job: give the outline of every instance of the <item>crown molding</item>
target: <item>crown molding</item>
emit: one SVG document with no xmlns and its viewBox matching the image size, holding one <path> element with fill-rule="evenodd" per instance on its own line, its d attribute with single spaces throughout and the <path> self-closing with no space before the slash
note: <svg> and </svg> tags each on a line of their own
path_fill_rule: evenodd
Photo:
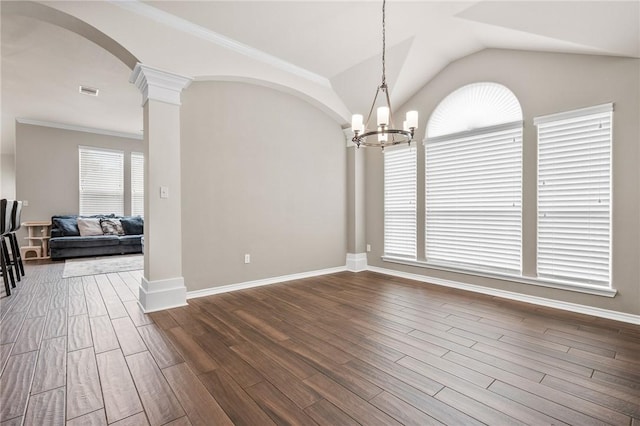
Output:
<svg viewBox="0 0 640 426">
<path fill-rule="evenodd" d="M 189 86 L 193 79 L 162 70 L 138 63 L 135 67 L 130 77 L 129 82 L 134 83 L 143 95 L 142 106 L 150 99 L 156 100 L 177 105 L 181 105 L 180 95 L 182 90 Z"/>
<path fill-rule="evenodd" d="M 67 130 L 111 136 L 139 140 L 143 140 L 143 134 L 138 134 L 114 131 L 109 130 L 61 123 L 30 119 L 26 118 L 16 118 L 16 123 L 25 124 Z"/>
<path fill-rule="evenodd" d="M 121 1 L 109 0 L 110 3 L 119 7 L 175 29 L 215 44 L 219 46 L 255 60 L 269 65 L 328 88 L 331 88 L 331 83 L 327 78 L 260 50 L 220 34 L 189 21 L 144 3 L 138 0 L 128 1 Z"/>
</svg>

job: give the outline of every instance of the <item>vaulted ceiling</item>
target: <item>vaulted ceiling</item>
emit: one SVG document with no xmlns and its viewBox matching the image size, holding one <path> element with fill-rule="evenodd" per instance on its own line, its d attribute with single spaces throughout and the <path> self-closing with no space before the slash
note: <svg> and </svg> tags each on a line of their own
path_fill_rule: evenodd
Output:
<svg viewBox="0 0 640 426">
<path fill-rule="evenodd" d="M 351 112 L 366 112 L 381 74 L 381 1 L 96 1 L 41 2 L 42 4 L 87 23 L 120 44 L 142 63 L 201 80 L 229 80 L 250 81 L 281 89 L 305 98 L 335 118 L 338 123 L 347 124 Z M 399 106 L 452 61 L 486 48 L 497 48 L 621 56 L 640 58 L 640 1 L 390 1 L 387 5 L 387 74 L 393 104 Z M 14 119 L 21 118 L 140 134 L 142 123 L 139 92 L 128 82 L 130 70 L 125 64 L 96 44 L 71 31 L 35 18 L 22 16 L 19 7 L 6 7 L 2 1 L 2 153 L 12 153 L 14 149 Z M 77 93 L 80 84 L 100 88 L 100 95 L 94 98 Z"/>
</svg>

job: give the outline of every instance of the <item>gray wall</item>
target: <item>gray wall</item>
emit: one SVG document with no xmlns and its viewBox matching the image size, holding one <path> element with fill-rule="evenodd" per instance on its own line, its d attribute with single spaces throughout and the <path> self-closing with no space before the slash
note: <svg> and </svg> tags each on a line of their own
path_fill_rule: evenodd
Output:
<svg viewBox="0 0 640 426">
<path fill-rule="evenodd" d="M 525 118 L 523 159 L 523 269 L 526 276 L 535 274 L 536 210 L 536 131 L 532 120 L 536 116 L 591 106 L 614 101 L 612 201 L 612 281 L 619 294 L 614 298 L 597 296 L 417 267 L 407 267 L 382 260 L 383 240 L 383 189 L 382 182 L 383 166 L 381 152 L 368 149 L 366 170 L 367 182 L 366 194 L 367 212 L 366 236 L 373 249 L 368 258 L 369 265 L 421 274 L 478 285 L 640 315 L 640 283 L 639 279 L 640 237 L 639 147 L 640 143 L 640 60 L 624 58 L 501 50 L 485 50 L 453 62 L 411 98 L 397 113 L 401 117 L 407 110 L 418 109 L 422 123 L 416 139 L 422 141 L 429 116 L 441 100 L 457 88 L 473 82 L 490 81 L 502 84 L 514 92 L 521 104 Z M 424 148 L 419 142 L 418 163 L 418 224 L 424 224 Z M 418 247 L 424 247 L 424 227 L 418 229 Z"/>
<path fill-rule="evenodd" d="M 22 221 L 35 220 L 49 220 L 53 214 L 79 214 L 79 163 L 78 146 L 93 146 L 102 148 L 122 150 L 125 152 L 124 172 L 125 214 L 130 214 L 130 152 L 143 152 L 142 140 L 132 139 L 18 123 L 16 129 L 16 199 L 29 201 L 29 206 L 22 209 Z"/>
<path fill-rule="evenodd" d="M 338 124 L 318 109 L 293 96 L 267 88 L 249 84 L 221 82 L 196 82 L 182 94 L 181 131 L 183 270 L 186 286 L 189 291 L 345 265 L 346 249 L 346 152 L 343 132 Z M 244 264 L 244 254 L 251 254 L 251 264 Z"/>
</svg>

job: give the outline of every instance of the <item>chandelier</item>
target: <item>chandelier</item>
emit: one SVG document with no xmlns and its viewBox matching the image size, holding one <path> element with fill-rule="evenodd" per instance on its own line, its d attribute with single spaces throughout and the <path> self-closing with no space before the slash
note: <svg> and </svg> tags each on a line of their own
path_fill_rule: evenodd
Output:
<svg viewBox="0 0 640 426">
<path fill-rule="evenodd" d="M 363 121 L 363 115 L 355 113 L 352 117 L 352 130 L 354 133 L 352 140 L 359 148 L 361 145 L 369 147 L 379 147 L 384 150 L 385 147 L 404 143 L 410 144 L 413 139 L 415 130 L 418 126 L 418 111 L 407 111 L 406 118 L 403 124 L 403 129 L 398 129 L 394 128 L 394 124 L 393 117 L 386 78 L 386 65 L 385 61 L 386 45 L 385 12 L 386 0 L 383 0 L 382 13 L 382 80 L 376 91 L 366 122 Z M 386 106 L 381 106 L 377 108 L 376 121 L 377 126 L 369 131 L 369 127 L 373 112 L 380 92 L 383 92 Z"/>
</svg>

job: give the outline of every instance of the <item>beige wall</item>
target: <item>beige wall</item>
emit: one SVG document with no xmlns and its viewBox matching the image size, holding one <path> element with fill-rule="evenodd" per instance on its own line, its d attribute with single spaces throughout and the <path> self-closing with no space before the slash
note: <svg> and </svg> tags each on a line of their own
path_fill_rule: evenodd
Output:
<svg viewBox="0 0 640 426">
<path fill-rule="evenodd" d="M 193 84 L 182 94 L 181 133 L 183 271 L 186 286 L 189 291 L 345 265 L 347 228 L 346 221 L 346 152 L 343 132 L 339 125 L 324 113 L 296 97 L 267 88 L 243 83 L 199 82 Z M 251 264 L 244 264 L 244 254 L 251 254 Z"/>
<path fill-rule="evenodd" d="M 12 154 L 2 154 L 0 157 L 0 198 L 15 199 L 15 156 Z"/>
<path fill-rule="evenodd" d="M 428 118 L 439 102 L 455 89 L 472 82 L 491 81 L 505 85 L 518 97 L 524 113 L 523 184 L 523 272 L 531 277 L 535 273 L 536 209 L 536 134 L 533 117 L 610 102 L 614 102 L 613 154 L 612 281 L 619 294 L 614 298 L 597 296 L 417 267 L 407 267 L 382 260 L 383 232 L 382 154 L 377 150 L 367 150 L 367 181 L 366 196 L 367 210 L 366 237 L 372 248 L 368 261 L 369 265 L 421 274 L 494 288 L 640 315 L 640 282 L 639 278 L 640 236 L 639 148 L 640 144 L 640 60 L 624 58 L 501 50 L 486 50 L 461 59 L 451 64 L 410 99 L 397 114 L 401 117 L 406 110 L 419 109 L 421 124 L 416 140 L 422 141 Z M 418 199 L 423 200 L 424 188 L 424 147 L 419 143 Z M 418 224 L 424 224 L 424 201 L 418 202 Z M 418 228 L 418 247 L 424 247 L 424 225 Z"/>
<path fill-rule="evenodd" d="M 78 146 L 92 146 L 125 151 L 124 174 L 125 214 L 130 214 L 130 152 L 143 152 L 142 140 L 132 139 L 25 124 L 16 124 L 16 193 L 17 199 L 29 201 L 29 206 L 22 209 L 22 220 L 48 220 L 52 215 L 65 214 L 79 214 L 79 165 Z"/>
</svg>

